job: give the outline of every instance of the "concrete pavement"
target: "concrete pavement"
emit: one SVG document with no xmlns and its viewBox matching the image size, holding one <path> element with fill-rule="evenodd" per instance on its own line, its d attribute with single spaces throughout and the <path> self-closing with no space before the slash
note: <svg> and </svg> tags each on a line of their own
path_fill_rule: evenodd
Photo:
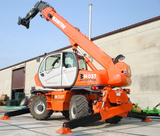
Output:
<svg viewBox="0 0 160 136">
<path fill-rule="evenodd" d="M 73 134 L 68 134 L 67 136 L 118 136 L 158 136 L 160 135 L 159 131 L 160 125 L 160 118 L 158 119 L 152 119 L 152 122 L 147 123 L 141 122 L 142 121 L 137 119 L 123 118 L 119 124 L 110 124 L 102 122 L 96 122 L 92 124 L 77 128 L 73 129 Z M 31 115 L 27 114 L 15 117 L 11 117 L 11 120 L 0 120 L 0 136 L 61 136 L 55 132 L 62 126 L 63 122 L 67 121 L 68 120 L 64 118 L 61 113 L 53 113 L 53 114 L 49 120 L 45 121 L 40 121 L 33 119 Z M 3 106 L 0 106 L 0 117 L 2 117 L 6 111 L 10 111 L 4 109 Z"/>
</svg>

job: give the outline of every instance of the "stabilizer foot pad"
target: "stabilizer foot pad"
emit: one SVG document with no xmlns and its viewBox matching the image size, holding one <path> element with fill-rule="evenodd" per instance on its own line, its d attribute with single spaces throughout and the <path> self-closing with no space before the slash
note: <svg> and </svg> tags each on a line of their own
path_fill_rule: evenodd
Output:
<svg viewBox="0 0 160 136">
<path fill-rule="evenodd" d="M 148 118 L 145 119 L 147 120 L 142 120 L 142 122 L 152 122 L 152 120 Z"/>
<path fill-rule="evenodd" d="M 10 117 L 6 116 L 4 116 L 0 119 L 3 120 L 10 120 Z"/>
<path fill-rule="evenodd" d="M 61 128 L 60 129 L 56 131 L 56 133 L 63 134 L 69 134 L 73 133 L 70 129 L 70 128 L 63 127 Z"/>
</svg>

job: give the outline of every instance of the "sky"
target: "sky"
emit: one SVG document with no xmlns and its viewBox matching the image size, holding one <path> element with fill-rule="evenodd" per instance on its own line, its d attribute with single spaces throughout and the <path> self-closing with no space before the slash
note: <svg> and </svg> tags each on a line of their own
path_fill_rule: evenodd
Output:
<svg viewBox="0 0 160 136">
<path fill-rule="evenodd" d="M 63 33 L 55 26 L 51 22 L 47 22 L 45 19 L 40 17 L 40 12 L 30 23 L 30 28 L 28 29 L 21 25 L 17 25 L 19 15 L 23 19 L 30 10 L 35 4 L 39 0 L 2 0 L 0 6 L 0 63 L 0 69 L 13 65 L 18 63 L 35 57 L 70 45 L 70 43 L 67 36 Z M 79 28 L 84 35 L 88 36 L 89 26 L 89 4 L 92 4 L 92 38 L 115 30 L 149 19 L 160 15 L 160 0 L 44 0 L 47 2 L 57 11 L 57 13 L 67 20 L 72 25 Z"/>
</svg>

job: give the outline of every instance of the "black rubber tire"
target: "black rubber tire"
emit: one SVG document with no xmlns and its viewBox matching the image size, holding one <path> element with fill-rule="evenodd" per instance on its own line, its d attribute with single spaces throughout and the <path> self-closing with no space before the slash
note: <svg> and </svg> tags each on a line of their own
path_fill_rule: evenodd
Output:
<svg viewBox="0 0 160 136">
<path fill-rule="evenodd" d="M 69 118 L 69 111 L 63 111 L 61 112 L 62 114 L 65 118 Z"/>
<path fill-rule="evenodd" d="M 46 120 L 52 115 L 53 111 L 54 110 L 46 110 L 47 105 L 46 100 L 47 100 L 45 96 L 43 95 L 41 95 L 36 97 L 32 100 L 30 108 L 30 112 L 33 117 L 34 118 L 38 120 Z"/>
<path fill-rule="evenodd" d="M 87 99 L 84 95 L 73 95 L 70 102 L 69 111 L 69 116 L 70 120 L 78 118 L 89 115 L 89 105 Z"/>
<path fill-rule="evenodd" d="M 29 99 L 27 98 L 25 98 L 21 101 L 20 106 L 27 106 L 29 103 Z"/>
<path fill-rule="evenodd" d="M 104 121 L 107 123 L 116 124 L 120 122 L 122 118 L 121 116 L 115 116 L 111 118 Z"/>
</svg>

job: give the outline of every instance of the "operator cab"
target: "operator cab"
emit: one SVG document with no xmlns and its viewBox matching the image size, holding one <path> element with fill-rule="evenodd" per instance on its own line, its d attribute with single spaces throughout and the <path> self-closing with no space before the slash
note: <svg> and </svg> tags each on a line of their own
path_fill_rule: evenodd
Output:
<svg viewBox="0 0 160 136">
<path fill-rule="evenodd" d="M 46 56 L 40 65 L 38 72 L 38 76 L 39 80 L 44 88 L 52 88 L 56 89 L 63 88 L 71 88 L 75 83 L 77 78 L 78 72 L 79 69 L 84 70 L 88 69 L 87 68 L 85 61 L 79 56 L 75 56 L 75 54 L 71 52 L 62 52 L 58 53 L 53 53 Z"/>
</svg>

